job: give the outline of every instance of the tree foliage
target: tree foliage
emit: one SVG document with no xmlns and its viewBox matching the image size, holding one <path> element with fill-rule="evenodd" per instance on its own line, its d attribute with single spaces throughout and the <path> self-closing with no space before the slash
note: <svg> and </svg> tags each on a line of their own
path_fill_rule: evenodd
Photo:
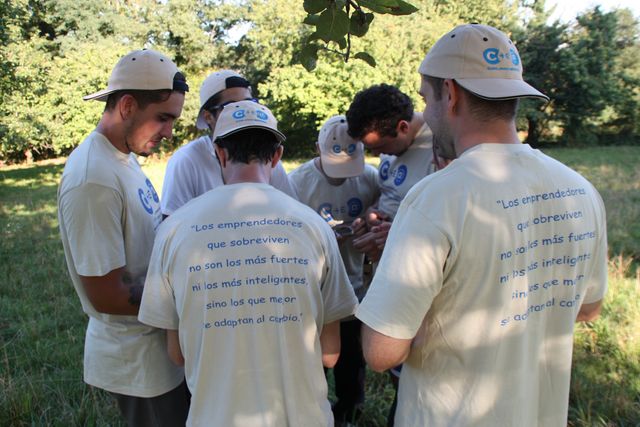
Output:
<svg viewBox="0 0 640 427">
<path fill-rule="evenodd" d="M 546 23 L 548 17 L 539 7 L 545 3 L 537 1 L 533 6 L 534 12 L 540 14 L 514 33 L 525 65 L 525 78 L 552 98 L 548 105 L 527 103 L 522 111 L 527 123 L 527 142 L 536 145 L 542 140 L 548 140 L 553 137 L 553 130 L 566 145 L 603 143 L 602 138 L 617 140 L 628 143 L 638 137 L 636 121 L 639 103 L 638 90 L 640 67 L 638 36 L 638 24 L 626 9 L 604 13 L 598 6 L 578 16 L 572 24 Z"/>
<path fill-rule="evenodd" d="M 410 0 L 138 0 L 134 2 L 118 0 L 0 0 L 0 161 L 16 161 L 68 154 L 98 122 L 104 104 L 81 101 L 83 95 L 103 88 L 116 59 L 128 51 L 145 47 L 160 50 L 175 59 L 191 86 L 169 150 L 196 136 L 195 119 L 199 107 L 198 90 L 203 79 L 214 69 L 231 68 L 240 71 L 252 81 L 255 92 L 274 112 L 288 138 L 287 153 L 300 154 L 312 151 L 319 125 L 330 115 L 344 113 L 356 92 L 370 85 L 384 82 L 398 86 L 414 99 L 416 110 L 424 107 L 416 92 L 419 82 L 417 67 L 436 39 L 456 25 L 466 22 L 488 23 L 513 34 L 522 55 L 526 78 L 553 98 L 551 104 L 523 103 L 521 123 L 531 143 L 560 139 L 570 144 L 608 140 L 637 143 L 640 133 L 640 52 L 638 24 L 630 12 L 623 10 L 606 13 L 594 8 L 570 24 L 549 23 L 543 0 L 470 0 L 466 1 Z"/>
</svg>

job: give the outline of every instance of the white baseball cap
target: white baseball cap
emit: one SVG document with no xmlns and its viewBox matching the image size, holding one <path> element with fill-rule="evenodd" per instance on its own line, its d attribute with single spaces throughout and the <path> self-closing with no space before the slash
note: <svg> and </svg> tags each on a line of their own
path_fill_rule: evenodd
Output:
<svg viewBox="0 0 640 427">
<path fill-rule="evenodd" d="M 154 50 L 143 49 L 133 51 L 121 58 L 115 66 L 109 78 L 107 88 L 95 93 L 83 97 L 84 100 L 91 100 L 106 101 L 109 95 L 117 91 L 124 90 L 177 90 L 188 92 L 188 85 L 183 81 L 175 81 L 174 79 L 179 70 L 173 61 L 166 56 Z"/>
<path fill-rule="evenodd" d="M 476 95 L 482 98 L 495 100 L 528 97 L 540 98 L 548 101 L 548 97 L 524 81 L 522 75 L 522 63 L 516 47 L 506 34 L 490 26 L 475 24 L 465 24 L 457 27 L 440 38 L 429 51 L 418 69 L 420 74 L 439 78 L 454 79 L 461 86 Z"/>
<path fill-rule="evenodd" d="M 364 147 L 362 143 L 347 134 L 348 126 L 345 115 L 337 115 L 328 119 L 321 128 L 318 135 L 318 144 L 322 167 L 326 175 L 333 178 L 344 178 L 357 176 L 363 174 L 365 165 L 364 158 Z"/>
<path fill-rule="evenodd" d="M 256 102 L 250 101 L 239 101 L 224 106 L 217 120 L 212 139 L 214 142 L 218 139 L 246 129 L 264 129 L 270 131 L 275 135 L 279 142 L 283 142 L 286 138 L 277 128 L 277 121 L 270 110 L 266 107 Z"/>
<path fill-rule="evenodd" d="M 205 107 L 207 103 L 213 96 L 226 89 L 236 87 L 242 87 L 251 89 L 249 82 L 237 72 L 230 70 L 220 70 L 209 75 L 203 82 L 200 89 L 200 108 L 196 123 L 197 128 L 202 130 L 209 129 L 204 117 Z"/>
</svg>

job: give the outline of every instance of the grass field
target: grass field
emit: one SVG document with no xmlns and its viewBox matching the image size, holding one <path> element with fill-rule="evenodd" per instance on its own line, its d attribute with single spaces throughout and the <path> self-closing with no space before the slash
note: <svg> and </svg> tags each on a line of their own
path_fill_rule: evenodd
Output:
<svg viewBox="0 0 640 427">
<path fill-rule="evenodd" d="M 0 229 L 2 233 L 0 244 L 0 426 L 122 426 L 115 406 L 103 392 L 89 388 L 82 382 L 82 355 L 86 319 L 68 277 L 62 246 L 59 240 L 56 211 L 56 189 L 63 166 L 61 162 L 0 169 Z M 640 147 L 606 148 L 549 150 L 549 154 L 572 166 L 593 182 L 602 195 L 607 207 L 610 251 L 610 288 L 601 318 L 593 323 L 579 325 L 576 332 L 569 424 L 575 426 L 640 426 L 640 280 L 637 276 L 640 250 Z M 367 399 L 362 426 L 383 426 L 392 397 L 386 376 L 369 372 Z M 160 193 L 165 161 L 151 160 L 144 167 Z M 293 168 L 298 162 L 286 162 L 287 169 Z"/>
</svg>

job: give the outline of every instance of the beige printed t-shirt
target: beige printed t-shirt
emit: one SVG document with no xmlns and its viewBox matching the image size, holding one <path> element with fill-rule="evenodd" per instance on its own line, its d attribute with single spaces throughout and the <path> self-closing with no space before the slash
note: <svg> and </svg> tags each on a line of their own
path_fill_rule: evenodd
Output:
<svg viewBox="0 0 640 427">
<path fill-rule="evenodd" d="M 314 211 L 267 184 L 245 183 L 219 187 L 190 202 L 165 220 L 158 233 L 149 269 L 139 317 L 142 322 L 162 328 L 178 330 L 185 363 L 187 383 L 192 393 L 191 405 L 187 426 L 209 426 L 213 420 L 220 426 L 331 426 L 333 422 L 323 367 L 319 337 L 324 325 L 345 318 L 354 312 L 357 301 L 349 282 L 331 229 Z"/>
<path fill-rule="evenodd" d="M 156 229 L 161 221 L 159 198 L 148 178 L 143 173 L 135 157 L 119 152 L 101 133 L 93 132 L 68 158 L 58 191 L 58 215 L 61 235 L 70 276 L 85 312 L 89 317 L 85 340 L 84 365 L 84 378 L 87 383 L 111 392 L 140 397 L 154 397 L 175 388 L 183 379 L 183 370 L 169 362 L 164 331 L 141 324 L 135 316 L 108 315 L 97 312 L 88 299 L 78 276 L 103 276 L 116 268 L 125 267 L 126 275 L 125 279 L 142 284 L 145 278 Z"/>
<path fill-rule="evenodd" d="M 349 224 L 359 217 L 363 216 L 367 209 L 375 203 L 379 195 L 376 169 L 369 165 L 365 165 L 364 173 L 356 177 L 347 178 L 341 185 L 331 185 L 314 163 L 314 160 L 310 160 L 289 174 L 289 180 L 298 196 L 298 200 L 308 206 L 319 214 L 323 210 L 330 213 L 334 219 Z M 353 248 L 352 237 L 345 237 L 343 241 L 339 244 L 340 252 L 352 285 L 356 289 L 360 288 L 364 282 L 362 274 L 364 254 Z"/>
<path fill-rule="evenodd" d="M 413 188 L 402 203 L 390 232 L 386 247 L 371 287 L 355 315 L 376 331 L 395 338 L 413 339 L 413 346 L 402 371 L 396 426 L 502 425 L 535 426 L 566 426 L 574 323 L 581 304 L 601 301 L 607 288 L 607 244 L 604 206 L 598 193 L 588 181 L 574 171 L 527 145 L 482 144 L 466 151 L 445 169 L 428 177 Z"/>
<path fill-rule="evenodd" d="M 392 217 L 394 217 L 401 202 L 412 187 L 424 177 L 434 172 L 432 145 L 432 133 L 426 122 L 418 132 L 413 142 L 405 152 L 398 156 L 381 154 L 378 169 L 380 193 L 381 192 L 378 209 Z"/>
</svg>

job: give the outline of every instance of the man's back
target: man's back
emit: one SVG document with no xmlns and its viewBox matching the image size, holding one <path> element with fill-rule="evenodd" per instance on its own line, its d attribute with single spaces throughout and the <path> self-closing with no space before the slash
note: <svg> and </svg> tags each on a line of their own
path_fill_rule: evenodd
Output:
<svg viewBox="0 0 640 427">
<path fill-rule="evenodd" d="M 163 285 L 145 289 L 145 299 L 153 298 L 153 306 L 143 303 L 140 317 L 142 321 L 171 329 L 179 328 L 188 384 L 194 396 L 188 424 L 230 426 L 331 425 L 332 421 L 323 369 L 319 335 L 324 325 L 347 316 L 353 312 L 355 301 L 331 230 L 315 212 L 266 184 L 242 183 L 220 187 L 190 202 L 167 219 L 160 229 L 158 239 L 167 239 L 163 249 L 154 253 L 147 283 L 157 282 Z"/>
<path fill-rule="evenodd" d="M 601 300 L 606 287 L 606 231 L 603 205 L 598 194 L 586 180 L 570 169 L 525 145 L 482 144 L 468 150 L 444 170 L 424 180 L 411 190 L 401 207 L 391 232 L 388 246 L 401 242 L 406 250 L 386 249 L 368 297 L 368 306 L 357 315 L 369 325 L 379 325 L 375 329 L 395 337 L 415 337 L 414 346 L 404 366 L 397 419 L 409 425 L 565 425 L 571 361 L 573 327 L 580 305 Z M 376 306 L 397 312 L 397 324 L 383 324 L 376 320 Z M 400 282 L 393 292 L 379 293 L 383 286 L 375 286 L 375 282 Z M 411 307 L 396 308 L 400 301 L 416 301 Z"/>
</svg>

